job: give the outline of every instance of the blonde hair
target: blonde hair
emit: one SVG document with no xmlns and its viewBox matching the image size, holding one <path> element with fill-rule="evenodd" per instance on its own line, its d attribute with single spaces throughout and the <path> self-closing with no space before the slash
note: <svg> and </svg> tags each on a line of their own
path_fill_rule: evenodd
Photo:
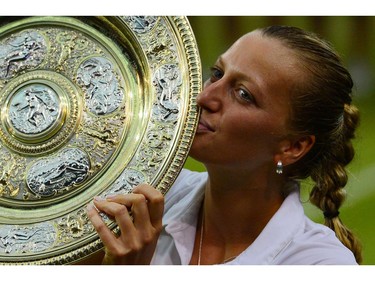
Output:
<svg viewBox="0 0 375 281">
<path fill-rule="evenodd" d="M 352 141 L 359 119 L 359 111 L 352 103 L 352 93 L 353 83 L 350 73 L 343 65 L 340 58 L 329 43 L 323 40 L 314 34 L 294 27 L 282 26 L 271 26 L 261 30 L 262 35 L 278 39 L 295 52 L 301 63 L 301 68 L 306 77 L 296 85 L 292 94 L 292 104 L 291 129 L 298 134 L 305 135 L 314 135 L 316 139 L 314 146 L 300 161 L 289 168 L 291 179 L 303 179 L 309 177 L 315 182 L 310 194 L 310 201 L 322 210 L 325 218 L 325 224 L 333 230 L 340 241 L 352 251 L 358 263 L 362 262 L 361 246 L 357 238 L 343 223 L 339 217 L 339 209 L 346 197 L 345 186 L 348 180 L 347 173 L 345 167 L 354 158 L 354 150 Z"/>
</svg>

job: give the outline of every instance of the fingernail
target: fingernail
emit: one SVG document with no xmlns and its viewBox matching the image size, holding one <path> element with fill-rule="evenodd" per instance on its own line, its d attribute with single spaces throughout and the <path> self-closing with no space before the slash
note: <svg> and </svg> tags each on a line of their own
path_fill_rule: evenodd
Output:
<svg viewBox="0 0 375 281">
<path fill-rule="evenodd" d="M 90 211 L 94 209 L 96 210 L 96 212 L 100 213 L 99 209 L 95 206 L 94 202 L 89 202 L 91 203 L 87 204 L 86 209 L 88 211 Z"/>
<path fill-rule="evenodd" d="M 111 200 L 115 198 L 116 198 L 117 194 L 110 194 L 106 196 L 106 200 Z"/>
<path fill-rule="evenodd" d="M 91 203 L 87 204 L 86 209 L 88 211 L 90 211 L 94 209 L 94 207 L 93 202 L 89 202 Z"/>
<path fill-rule="evenodd" d="M 104 199 L 103 198 L 99 196 L 95 196 L 94 199 L 94 201 L 99 201 L 97 202 L 104 201 L 106 200 Z"/>
</svg>

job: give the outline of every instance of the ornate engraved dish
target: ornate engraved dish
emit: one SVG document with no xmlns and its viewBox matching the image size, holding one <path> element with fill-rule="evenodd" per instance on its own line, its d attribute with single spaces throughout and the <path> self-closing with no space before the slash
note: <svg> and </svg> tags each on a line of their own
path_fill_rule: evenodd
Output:
<svg viewBox="0 0 375 281">
<path fill-rule="evenodd" d="M 94 196 L 131 192 L 133 187 L 142 182 L 148 182 L 165 194 L 177 175 L 186 159 L 197 123 L 198 113 L 194 98 L 201 88 L 200 63 L 195 40 L 186 17 L 129 16 L 122 17 L 0 17 L 0 260 L 0 264 L 62 264 L 73 263 L 101 249 L 102 244 L 86 215 L 85 208 Z M 103 215 L 107 224 L 116 231 L 116 224 Z"/>
</svg>

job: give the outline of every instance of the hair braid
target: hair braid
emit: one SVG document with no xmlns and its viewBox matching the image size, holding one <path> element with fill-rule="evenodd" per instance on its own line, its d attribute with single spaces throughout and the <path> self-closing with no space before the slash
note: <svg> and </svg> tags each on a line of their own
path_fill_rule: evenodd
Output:
<svg viewBox="0 0 375 281">
<path fill-rule="evenodd" d="M 347 173 L 345 167 L 354 158 L 354 150 L 352 142 L 359 119 L 359 113 L 357 108 L 351 104 L 351 97 L 353 82 L 349 73 L 342 63 L 339 57 L 329 43 L 312 34 L 295 27 L 279 26 L 272 26 L 262 30 L 264 35 L 281 40 L 289 47 L 295 51 L 301 62 L 301 69 L 305 75 L 294 88 L 292 104 L 291 128 L 299 135 L 314 135 L 316 139 L 314 146 L 302 159 L 290 167 L 291 173 L 289 178 L 302 179 L 309 177 L 316 183 L 310 194 L 310 201 L 322 210 L 325 218 L 325 224 L 333 230 L 340 241 L 352 251 L 358 263 L 362 261 L 360 244 L 355 236 L 342 222 L 339 217 L 339 209 L 346 197 L 345 186 L 348 180 Z"/>
<path fill-rule="evenodd" d="M 347 172 L 344 167 L 354 158 L 354 149 L 351 141 L 354 137 L 354 132 L 359 120 L 359 116 L 358 109 L 352 105 L 345 104 L 344 111 L 343 125 L 338 133 L 342 138 L 337 138 L 335 142 L 331 142 L 333 156 L 322 159 L 320 168 L 312 171 L 311 177 L 316 183 L 310 194 L 310 201 L 324 212 L 325 220 L 325 224 L 335 231 L 336 235 L 345 246 L 352 250 L 358 263 L 362 262 L 361 250 L 361 246 L 358 240 L 354 235 L 343 223 L 339 217 L 339 209 L 346 197 L 346 193 L 344 188 L 348 180 Z"/>
</svg>

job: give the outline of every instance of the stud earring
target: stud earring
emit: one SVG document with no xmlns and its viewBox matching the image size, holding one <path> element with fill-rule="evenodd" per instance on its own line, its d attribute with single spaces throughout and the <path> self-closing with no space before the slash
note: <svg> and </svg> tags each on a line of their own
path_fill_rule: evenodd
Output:
<svg viewBox="0 0 375 281">
<path fill-rule="evenodd" d="M 280 159 L 277 163 L 276 169 L 276 173 L 278 174 L 282 174 L 283 172 L 283 165 Z"/>
</svg>

